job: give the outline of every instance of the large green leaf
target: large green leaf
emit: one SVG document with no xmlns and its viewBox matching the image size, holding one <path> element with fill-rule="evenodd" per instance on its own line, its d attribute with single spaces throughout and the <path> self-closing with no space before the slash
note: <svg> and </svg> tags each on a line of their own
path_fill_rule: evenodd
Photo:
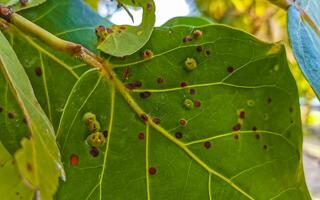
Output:
<svg viewBox="0 0 320 200">
<path fill-rule="evenodd" d="M 34 194 L 31 189 L 26 186 L 21 179 L 18 172 L 15 162 L 10 154 L 2 144 L 0 141 L 0 194 L 2 199 L 6 200 L 21 199 L 32 200 Z"/>
<path fill-rule="evenodd" d="M 35 97 L 32 87 L 26 74 L 15 53 L 2 33 L 0 33 L 0 40 L 2 47 L 0 50 L 0 66 L 4 77 L 24 114 L 25 120 L 28 125 L 30 134 L 28 139 L 26 138 L 22 139 L 22 148 L 15 153 L 15 158 L 19 172 L 24 182 L 28 183 L 33 190 L 37 192 L 39 197 L 43 199 L 51 199 L 58 186 L 58 178 L 63 175 L 62 162 L 61 164 L 59 150 L 55 140 L 55 136 L 53 128 L 50 122 L 43 111 Z M 14 116 L 9 118 L 14 118 L 15 114 L 10 114 Z M 5 179 L 1 179 L 1 181 L 6 181 Z"/>
<path fill-rule="evenodd" d="M 58 125 L 63 108 L 69 93 L 75 83 L 81 74 L 88 69 L 86 65 L 63 54 L 49 48 L 35 37 L 30 36 L 23 32 L 18 30 L 6 29 L 8 38 L 12 43 L 12 45 L 27 73 L 29 77 L 36 95 L 41 105 L 56 129 Z M 45 4 L 22 12 L 21 14 L 33 22 L 44 28 L 57 36 L 67 40 L 82 44 L 91 50 L 97 53 L 96 46 L 97 41 L 94 32 L 95 26 L 102 24 L 107 25 L 111 25 L 91 10 L 79 0 L 48 0 Z"/>
<path fill-rule="evenodd" d="M 129 0 L 118 0 L 119 3 L 133 6 L 138 7 L 142 7 L 143 11 L 142 21 L 139 26 L 122 26 L 114 25 L 104 32 L 106 34 L 105 38 L 101 38 L 102 40 L 98 46 L 98 49 L 106 53 L 111 55 L 120 57 L 133 54 L 140 49 L 146 44 L 150 37 L 152 33 L 155 22 L 155 5 L 153 0 L 137 0 L 133 1 Z"/>
<path fill-rule="evenodd" d="M 320 1 L 298 0 L 288 8 L 288 31 L 291 44 L 295 57 L 297 60 L 300 67 L 306 78 L 316 93 L 319 98 L 320 94 L 320 30 Z"/>
<path fill-rule="evenodd" d="M 305 183 L 301 157 L 302 133 L 297 89 L 287 64 L 285 51 L 282 45 L 264 43 L 243 32 L 219 25 L 212 25 L 196 28 L 185 26 L 178 26 L 170 28 L 156 28 L 150 40 L 142 50 L 125 59 L 109 58 L 113 68 L 117 74 L 112 80 L 122 79 L 125 86 L 130 89 L 125 91 L 119 84 L 109 84 L 96 69 L 83 74 L 72 90 L 62 116 L 61 122 L 57 133 L 67 174 L 67 181 L 61 184 L 56 199 L 220 199 L 310 199 Z M 108 131 L 107 141 L 105 145 L 96 149 L 89 146 L 85 139 L 90 133 L 83 119 L 87 112 L 94 113 L 101 125 L 101 131 Z M 194 70 L 187 70 L 185 64 L 186 58 L 192 58 L 198 63 Z M 140 56 L 147 49 L 154 54 L 145 60 Z M 197 39 L 192 37 L 195 29 L 203 35 Z M 193 109 L 185 104 L 186 100 L 194 103 Z M 193 39 L 184 43 L 186 35 Z"/>
</svg>

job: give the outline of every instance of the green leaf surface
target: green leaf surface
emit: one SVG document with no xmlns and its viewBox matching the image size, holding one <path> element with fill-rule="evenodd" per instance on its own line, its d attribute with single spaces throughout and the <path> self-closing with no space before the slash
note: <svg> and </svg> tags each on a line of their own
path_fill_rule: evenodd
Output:
<svg viewBox="0 0 320 200">
<path fill-rule="evenodd" d="M 53 128 L 49 120 L 46 116 L 35 97 L 32 87 L 26 74 L 15 53 L 2 33 L 0 33 L 0 40 L 2 47 L 0 50 L 0 62 L 1 70 L 9 86 L 24 114 L 26 122 L 28 125 L 30 133 L 29 138 L 24 138 L 21 143 L 23 147 L 15 153 L 15 159 L 17 163 L 17 167 L 24 181 L 30 185 L 38 194 L 42 199 L 50 199 L 55 192 L 58 186 L 58 178 L 63 175 L 62 164 L 60 160 L 60 155 L 58 147 L 55 141 L 55 136 Z"/>
<path fill-rule="evenodd" d="M 320 92 L 320 27 L 320 17 L 319 13 L 320 9 L 320 1 L 297 0 L 294 4 L 289 7 L 288 12 L 288 32 L 292 49 L 300 67 L 300 68 L 317 95 L 319 98 Z"/>
<path fill-rule="evenodd" d="M 139 26 L 127 26 L 129 25 L 121 26 L 115 25 L 111 27 L 112 32 L 110 33 L 106 32 L 106 36 L 101 41 L 97 48 L 103 52 L 115 56 L 120 57 L 133 54 L 140 49 L 146 44 L 150 37 L 152 33 L 154 27 L 155 21 L 155 5 L 153 0 L 138 0 L 134 1 L 128 0 L 121 0 L 117 1 L 122 4 L 129 5 L 137 7 L 142 7 L 143 11 L 142 21 Z"/>
<path fill-rule="evenodd" d="M 17 167 L 15 162 L 13 158 L 0 141 L 0 191 L 1 199 L 6 200 L 21 199 L 28 200 L 32 200 L 33 198 L 34 192 L 24 184 L 19 175 Z"/>
<path fill-rule="evenodd" d="M 47 1 L 45 0 L 27 0 L 23 1 L 19 0 L 0 0 L 0 5 L 8 6 L 12 7 L 14 11 L 18 11 L 33 7 L 37 6 Z"/>
<path fill-rule="evenodd" d="M 7 37 L 11 42 L 14 49 L 18 56 L 21 63 L 24 67 L 29 77 L 38 100 L 40 104 L 53 124 L 55 130 L 56 130 L 66 101 L 71 89 L 81 74 L 88 69 L 87 65 L 80 62 L 52 49 L 35 37 L 32 37 L 21 31 L 8 29 L 7 31 Z M 45 4 L 22 12 L 21 14 L 26 18 L 44 28 L 58 37 L 81 44 L 96 53 L 99 53 L 96 49 L 96 37 L 94 33 L 95 27 L 100 24 L 110 25 L 111 24 L 100 17 L 83 3 L 79 0 L 49 0 Z"/>
<path fill-rule="evenodd" d="M 302 165 L 302 133 L 297 88 L 288 66 L 284 47 L 279 44 L 270 44 L 264 43 L 243 32 L 220 25 L 211 25 L 196 28 L 185 26 L 178 26 L 170 28 L 156 28 L 147 44 L 138 52 L 127 58 L 109 58 L 113 68 L 117 74 L 113 79 L 121 79 L 128 90 L 123 91 L 106 81 L 97 70 L 92 70 L 82 75 L 72 90 L 65 108 L 57 134 L 67 174 L 67 181 L 61 184 L 55 199 L 161 199 L 262 199 L 310 199 L 305 183 Z M 107 137 L 106 145 L 96 149 L 89 146 L 85 139 L 91 134 L 82 118 L 88 112 L 94 113 Z M 197 68 L 187 71 L 185 60 L 191 58 L 197 62 Z M 183 38 L 193 35 L 195 30 L 203 32 L 201 37 L 184 43 Z M 141 55 L 148 48 L 154 55 L 144 60 Z M 141 117 L 142 112 L 147 114 L 149 121 L 145 124 Z M 185 105 L 186 100 L 193 102 L 193 107 Z"/>
<path fill-rule="evenodd" d="M 211 24 L 213 23 L 213 21 L 209 19 L 204 17 L 200 17 L 196 16 L 190 17 L 180 16 L 182 17 L 176 17 L 169 20 L 161 26 L 164 27 L 170 27 L 179 25 L 194 26 L 201 26 Z"/>
</svg>

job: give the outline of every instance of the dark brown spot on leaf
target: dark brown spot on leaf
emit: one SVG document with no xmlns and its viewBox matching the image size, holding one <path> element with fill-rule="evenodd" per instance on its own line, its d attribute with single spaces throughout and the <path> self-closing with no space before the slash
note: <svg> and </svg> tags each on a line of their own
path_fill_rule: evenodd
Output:
<svg viewBox="0 0 320 200">
<path fill-rule="evenodd" d="M 181 132 L 176 132 L 175 135 L 176 138 L 181 139 L 183 136 Z"/>
<path fill-rule="evenodd" d="M 241 125 L 242 124 L 238 123 L 232 128 L 234 132 L 235 131 L 239 131 L 241 129 Z"/>
<path fill-rule="evenodd" d="M 260 139 L 260 135 L 261 134 L 257 133 L 256 132 L 255 137 L 258 141 Z"/>
<path fill-rule="evenodd" d="M 268 147 L 265 143 L 265 145 L 263 145 L 263 149 L 266 150 L 268 149 Z"/>
<path fill-rule="evenodd" d="M 180 87 L 186 87 L 187 85 L 187 83 L 185 82 L 181 82 L 180 85 Z"/>
<path fill-rule="evenodd" d="M 200 30 L 195 30 L 193 33 L 193 35 L 195 39 L 199 39 L 202 35 L 202 31 Z"/>
<path fill-rule="evenodd" d="M 272 103 L 272 99 L 270 97 L 267 99 L 267 103 L 270 104 Z"/>
<path fill-rule="evenodd" d="M 143 53 L 143 57 L 144 59 L 148 59 L 153 57 L 153 52 L 150 50 L 145 50 Z"/>
<path fill-rule="evenodd" d="M 239 134 L 235 133 L 234 132 L 233 137 L 234 139 L 238 140 L 239 138 Z"/>
<path fill-rule="evenodd" d="M 29 0 L 20 0 L 21 7 L 22 5 L 23 7 L 27 5 L 28 1 Z"/>
<path fill-rule="evenodd" d="M 234 69 L 232 66 L 228 66 L 227 69 L 228 72 L 231 73 L 235 70 Z"/>
<path fill-rule="evenodd" d="M 196 91 L 195 89 L 191 88 L 189 91 L 189 92 L 191 95 L 195 95 Z"/>
<path fill-rule="evenodd" d="M 211 50 L 209 49 L 208 48 L 205 52 L 206 57 L 207 56 L 211 55 Z"/>
<path fill-rule="evenodd" d="M 254 125 L 252 128 L 253 131 L 256 131 L 257 129 L 256 125 L 255 127 Z"/>
<path fill-rule="evenodd" d="M 9 112 L 8 114 L 8 118 L 13 119 L 16 117 L 16 113 L 14 112 Z"/>
<path fill-rule="evenodd" d="M 144 99 L 145 99 L 151 96 L 151 92 L 145 91 L 147 92 L 143 92 L 139 93 L 140 97 Z"/>
<path fill-rule="evenodd" d="M 203 51 L 203 47 L 201 46 L 199 46 L 196 48 L 197 52 L 202 52 Z"/>
<path fill-rule="evenodd" d="M 179 123 L 181 126 L 186 126 L 187 124 L 187 120 L 183 119 L 181 119 L 180 118 Z"/>
<path fill-rule="evenodd" d="M 75 166 L 78 165 L 79 159 L 78 155 L 72 154 L 70 157 L 70 164 L 71 166 Z"/>
<path fill-rule="evenodd" d="M 147 3 L 147 9 L 149 10 L 153 8 L 151 7 L 153 7 L 151 3 Z"/>
<path fill-rule="evenodd" d="M 160 118 L 156 117 L 155 117 L 151 120 L 156 124 L 160 124 Z"/>
<path fill-rule="evenodd" d="M 164 83 L 164 79 L 162 77 L 158 77 L 157 79 L 157 83 L 160 84 Z"/>
<path fill-rule="evenodd" d="M 33 168 L 32 164 L 28 162 L 26 165 L 27 170 L 30 172 L 34 171 L 33 170 Z"/>
<path fill-rule="evenodd" d="M 291 113 L 293 112 L 293 108 L 291 106 L 289 109 L 290 114 Z"/>
<path fill-rule="evenodd" d="M 0 108 L 0 113 L 4 112 L 3 111 L 3 108 L 1 106 Z"/>
<path fill-rule="evenodd" d="M 210 141 L 206 141 L 205 143 L 204 141 L 204 147 L 207 149 L 211 148 L 211 142 Z"/>
<path fill-rule="evenodd" d="M 41 67 L 36 67 L 35 70 L 35 74 L 38 76 L 42 76 L 43 72 L 42 74 L 42 70 Z"/>
<path fill-rule="evenodd" d="M 112 34 L 113 32 L 114 31 L 110 28 L 106 28 L 106 30 L 108 34 Z"/>
<path fill-rule="evenodd" d="M 141 81 L 136 81 L 134 82 L 128 83 L 125 85 L 127 89 L 131 90 L 136 89 L 141 87 L 142 85 Z"/>
<path fill-rule="evenodd" d="M 142 132 L 141 131 L 138 135 L 138 137 L 140 140 L 144 140 L 145 138 L 145 134 Z"/>
<path fill-rule="evenodd" d="M 245 111 L 240 111 L 239 116 L 240 119 L 245 119 Z"/>
<path fill-rule="evenodd" d="M 127 66 L 125 69 L 124 67 L 123 76 L 123 80 L 128 80 L 129 76 L 129 69 Z"/>
<path fill-rule="evenodd" d="M 99 150 L 95 147 L 91 147 L 90 152 L 89 152 L 93 157 L 97 157 L 99 154 Z"/>
<path fill-rule="evenodd" d="M 104 130 L 103 133 L 104 137 L 107 138 L 108 136 L 108 130 Z"/>
<path fill-rule="evenodd" d="M 150 175 L 155 175 L 157 171 L 155 167 L 150 167 L 149 170 L 148 170 Z"/>
<path fill-rule="evenodd" d="M 148 116 L 145 114 L 141 114 L 141 116 L 140 116 L 143 121 L 146 122 L 148 121 Z"/>
<path fill-rule="evenodd" d="M 184 44 L 185 43 L 193 41 L 191 40 L 193 39 L 189 36 L 185 36 L 183 39 Z"/>
<path fill-rule="evenodd" d="M 199 100 L 195 100 L 197 101 L 194 101 L 194 107 L 198 107 L 197 108 L 201 107 L 201 102 Z"/>
</svg>

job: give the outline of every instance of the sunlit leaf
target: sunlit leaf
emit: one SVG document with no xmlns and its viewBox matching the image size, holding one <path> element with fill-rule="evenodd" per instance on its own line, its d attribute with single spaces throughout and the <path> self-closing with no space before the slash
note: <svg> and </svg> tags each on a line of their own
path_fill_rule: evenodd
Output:
<svg viewBox="0 0 320 200">
<path fill-rule="evenodd" d="M 105 31 L 105 35 L 100 40 L 100 44 L 98 45 L 98 49 L 108 54 L 115 56 L 120 57 L 133 54 L 144 46 L 149 39 L 152 33 L 155 22 L 155 5 L 153 0 L 138 0 L 134 1 L 128 0 L 119 0 L 118 2 L 125 5 L 130 5 L 136 7 L 142 7 L 143 11 L 142 21 L 139 26 L 135 26 L 121 25 L 122 26 L 115 25 L 111 27 Z"/>
</svg>

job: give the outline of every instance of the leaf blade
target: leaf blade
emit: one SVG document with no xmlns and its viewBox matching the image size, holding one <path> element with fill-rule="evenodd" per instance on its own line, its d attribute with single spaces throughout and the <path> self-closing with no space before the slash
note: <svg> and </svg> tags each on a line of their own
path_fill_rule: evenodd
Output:
<svg viewBox="0 0 320 200">
<path fill-rule="evenodd" d="M 32 189 L 39 191 L 40 196 L 46 199 L 51 199 L 58 186 L 58 178 L 63 175 L 63 168 L 60 159 L 60 155 L 58 147 L 55 141 L 55 137 L 53 127 L 36 100 L 34 93 L 28 78 L 23 69 L 16 55 L 2 33 L 0 35 L 0 39 L 3 46 L 0 51 L 1 69 L 24 114 L 30 130 L 31 136 L 29 139 L 24 138 L 22 141 L 22 149 L 18 150 L 15 155 L 17 166 L 24 180 L 34 188 Z M 39 177 L 43 177 L 40 180 Z"/>
</svg>

